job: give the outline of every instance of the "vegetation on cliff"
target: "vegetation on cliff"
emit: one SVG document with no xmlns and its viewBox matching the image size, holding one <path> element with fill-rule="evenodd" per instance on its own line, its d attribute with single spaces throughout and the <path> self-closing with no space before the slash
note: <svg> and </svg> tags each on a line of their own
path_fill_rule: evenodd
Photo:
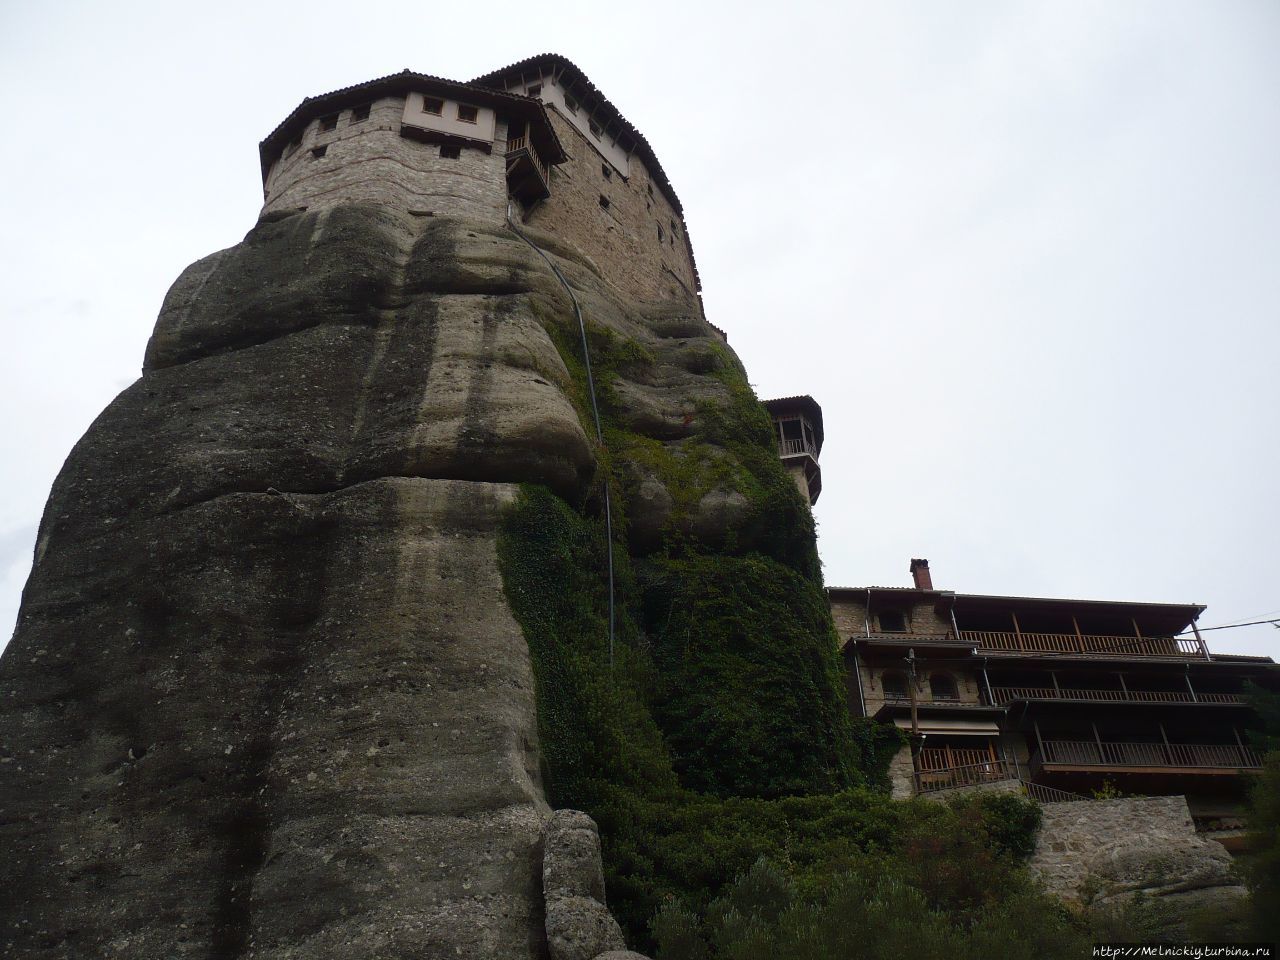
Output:
<svg viewBox="0 0 1280 960">
<path fill-rule="evenodd" d="M 811 514 L 778 460 L 771 425 L 732 355 L 713 344 L 701 362 L 720 387 L 721 402 L 699 401 L 685 436 L 660 441 L 629 429 L 617 388 L 619 377 L 643 378 L 656 361 L 650 349 L 598 327 L 588 328 L 606 443 L 599 482 L 607 476 L 615 492 L 617 640 L 609 650 L 604 525 L 599 516 L 599 488 L 582 504 L 569 504 L 542 487 L 527 486 L 505 519 L 498 550 L 508 599 L 530 645 L 536 678 L 545 784 L 553 806 L 585 809 L 600 825 L 610 904 L 633 942 L 658 948 L 662 958 L 821 956 L 843 944 L 853 915 L 891 931 L 899 910 L 917 911 L 910 943 L 939 948 L 959 938 L 976 952 L 998 942 L 1017 945 L 1004 955 L 1061 955 L 1044 946 L 1046 937 L 1075 943 L 1061 910 L 1035 892 L 1019 864 L 1032 850 L 1039 808 L 1016 796 L 988 797 L 955 804 L 891 801 L 884 790 L 886 765 L 902 741 L 895 729 L 849 719 L 830 610 L 822 586 Z M 637 469 L 659 480 L 672 500 L 657 546 L 627 551 L 625 531 Z M 574 399 L 590 433 L 589 400 L 574 331 L 545 316 L 578 392 Z M 730 489 L 746 504 L 711 536 L 694 521 L 704 497 Z M 753 914 L 745 905 L 763 883 L 776 895 Z"/>
</svg>

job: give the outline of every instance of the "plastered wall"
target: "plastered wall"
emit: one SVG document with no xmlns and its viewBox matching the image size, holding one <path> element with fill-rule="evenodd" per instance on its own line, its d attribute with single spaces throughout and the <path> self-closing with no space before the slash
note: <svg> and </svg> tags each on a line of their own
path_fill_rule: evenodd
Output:
<svg viewBox="0 0 1280 960">
<path fill-rule="evenodd" d="M 321 131 L 319 119 L 311 121 L 304 130 L 301 145 L 274 163 L 266 181 L 264 213 L 276 210 L 325 207 L 353 201 L 372 201 L 439 216 L 463 216 L 501 223 L 506 214 L 505 156 L 500 148 L 489 152 L 464 146 L 456 159 L 442 158 L 440 145 L 404 138 L 399 131 L 407 107 L 403 96 L 373 101 L 369 118 L 353 123 L 351 109 L 342 110 L 335 130 Z M 506 131 L 493 131 L 493 111 L 489 111 L 490 137 Z M 324 146 L 324 156 L 316 157 L 313 151 Z"/>
</svg>

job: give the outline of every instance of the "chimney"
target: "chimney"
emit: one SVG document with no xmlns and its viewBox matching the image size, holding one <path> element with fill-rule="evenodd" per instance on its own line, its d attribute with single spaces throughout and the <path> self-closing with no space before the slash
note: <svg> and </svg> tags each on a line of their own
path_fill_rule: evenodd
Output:
<svg viewBox="0 0 1280 960">
<path fill-rule="evenodd" d="M 927 559 L 916 559 L 912 558 L 910 562 L 910 571 L 913 577 L 915 588 L 919 590 L 933 590 L 933 588 L 928 561 Z"/>
</svg>

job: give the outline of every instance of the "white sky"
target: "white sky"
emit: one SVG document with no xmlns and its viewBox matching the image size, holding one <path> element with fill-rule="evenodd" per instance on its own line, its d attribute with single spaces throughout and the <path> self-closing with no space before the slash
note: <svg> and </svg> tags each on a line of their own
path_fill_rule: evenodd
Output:
<svg viewBox="0 0 1280 960">
<path fill-rule="evenodd" d="M 6 128 L 0 159 L 0 291 L 8 350 L 0 354 L 0 644 L 14 619 L 42 505 L 63 458 L 108 401 L 135 378 L 163 293 L 187 263 L 241 239 L 261 206 L 256 144 L 304 97 L 406 68 L 463 80 L 544 50 L 572 58 L 651 140 L 685 205 L 710 320 L 727 331 L 762 397 L 811 392 L 825 408 L 824 493 L 816 511 L 828 584 L 909 584 L 908 558 L 929 557 L 937 587 L 967 592 L 1208 603 L 1204 626 L 1280 614 L 1272 554 L 1280 527 L 1275 491 L 1280 470 L 1280 108 L 1280 5 L 1271 0 L 994 2 L 533 4 L 338 3 L 0 2 L 0 113 Z M 1268 626 L 1208 634 L 1215 651 L 1278 654 L 1280 632 Z"/>
</svg>

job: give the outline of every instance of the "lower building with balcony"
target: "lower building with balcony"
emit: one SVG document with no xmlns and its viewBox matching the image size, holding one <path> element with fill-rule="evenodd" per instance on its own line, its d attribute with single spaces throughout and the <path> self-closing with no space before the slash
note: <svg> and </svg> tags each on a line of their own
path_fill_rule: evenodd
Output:
<svg viewBox="0 0 1280 960">
<path fill-rule="evenodd" d="M 1280 691 L 1280 667 L 1269 658 L 1212 654 L 1195 626 L 1203 606 L 974 595 L 934 589 L 926 560 L 911 561 L 912 587 L 831 588 L 828 593 L 848 672 L 851 711 L 910 732 L 909 758 L 896 761 L 895 793 L 901 796 L 1019 780 L 1031 793 L 1057 798 L 1106 792 L 1185 795 L 1197 824 L 1232 822 L 1240 817 L 1245 793 L 1263 759 L 1249 744 L 1258 720 L 1247 695 L 1250 685 Z"/>
</svg>

